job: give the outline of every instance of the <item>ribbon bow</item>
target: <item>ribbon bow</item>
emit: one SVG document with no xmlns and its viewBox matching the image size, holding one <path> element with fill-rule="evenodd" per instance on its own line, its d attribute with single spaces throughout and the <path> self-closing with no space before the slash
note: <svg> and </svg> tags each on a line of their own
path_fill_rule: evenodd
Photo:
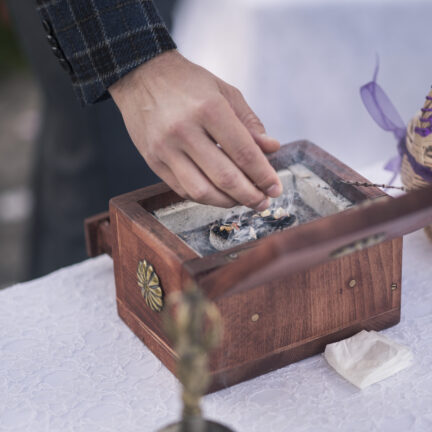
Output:
<svg viewBox="0 0 432 432">
<path fill-rule="evenodd" d="M 374 73 L 373 80 L 361 87 L 360 92 L 361 97 L 366 109 L 377 124 L 384 130 L 392 132 L 398 142 L 398 155 L 393 158 L 385 165 L 385 169 L 394 173 L 389 184 L 393 184 L 401 169 L 403 157 L 407 157 L 415 173 L 421 177 L 427 182 L 432 182 L 432 170 L 429 168 L 420 164 L 417 161 L 408 150 L 406 144 L 407 128 L 399 113 L 383 89 L 377 83 L 377 78 L 379 70 L 379 63 L 377 60 L 377 65 Z M 432 116 L 429 121 L 431 128 L 416 128 L 415 132 L 423 137 L 432 133 Z"/>
</svg>

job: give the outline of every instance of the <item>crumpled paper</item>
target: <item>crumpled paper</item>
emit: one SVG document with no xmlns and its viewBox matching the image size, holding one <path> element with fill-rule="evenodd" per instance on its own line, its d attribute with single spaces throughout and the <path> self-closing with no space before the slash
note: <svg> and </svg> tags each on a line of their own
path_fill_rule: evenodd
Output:
<svg viewBox="0 0 432 432">
<path fill-rule="evenodd" d="M 385 379 L 410 366 L 413 360 L 413 355 L 411 351 L 408 347 L 401 345 L 374 331 L 363 331 L 349 338 L 326 346 L 324 355 L 328 363 L 344 378 L 359 388 L 363 389 L 370 385 Z"/>
</svg>

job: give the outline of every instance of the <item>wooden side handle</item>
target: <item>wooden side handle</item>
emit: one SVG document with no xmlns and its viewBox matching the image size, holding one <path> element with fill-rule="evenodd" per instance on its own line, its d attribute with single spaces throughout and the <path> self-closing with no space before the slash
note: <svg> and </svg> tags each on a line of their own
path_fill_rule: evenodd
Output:
<svg viewBox="0 0 432 432">
<path fill-rule="evenodd" d="M 112 232 L 110 224 L 110 219 L 109 212 L 104 212 L 88 218 L 84 220 L 84 225 L 87 253 L 89 257 L 95 257 L 105 253 L 112 256 Z"/>
</svg>

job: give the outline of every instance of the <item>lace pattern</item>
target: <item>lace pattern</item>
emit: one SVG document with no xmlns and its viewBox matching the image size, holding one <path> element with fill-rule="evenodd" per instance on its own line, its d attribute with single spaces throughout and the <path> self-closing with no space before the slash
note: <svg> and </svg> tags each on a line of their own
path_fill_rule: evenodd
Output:
<svg viewBox="0 0 432 432">
<path fill-rule="evenodd" d="M 59 271 L 38 280 L 18 285 L 0 292 L 0 431 L 151 432 L 175 420 L 180 414 L 177 381 L 132 333 L 117 316 L 112 261 L 108 256 L 102 256 Z M 206 397 L 204 403 L 206 416 L 229 425 L 239 432 L 374 431 L 385 432 L 432 431 L 432 246 L 423 233 L 419 232 L 405 238 L 404 255 L 403 315 L 401 324 L 384 332 L 389 337 L 412 348 L 415 357 L 414 366 L 361 392 L 345 381 L 328 366 L 321 354 L 258 378 Z"/>
</svg>

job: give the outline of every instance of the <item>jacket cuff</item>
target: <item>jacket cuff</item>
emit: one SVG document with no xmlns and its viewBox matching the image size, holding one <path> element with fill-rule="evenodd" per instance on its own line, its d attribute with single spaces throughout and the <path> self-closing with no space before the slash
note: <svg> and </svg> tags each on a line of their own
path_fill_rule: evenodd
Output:
<svg viewBox="0 0 432 432">
<path fill-rule="evenodd" d="M 177 48 L 151 0 L 38 0 L 38 9 L 42 17 L 42 22 L 54 54 L 58 57 L 60 64 L 69 74 L 78 97 L 84 106 L 109 98 L 108 88 L 129 72 L 141 64 L 166 51 Z"/>
</svg>

